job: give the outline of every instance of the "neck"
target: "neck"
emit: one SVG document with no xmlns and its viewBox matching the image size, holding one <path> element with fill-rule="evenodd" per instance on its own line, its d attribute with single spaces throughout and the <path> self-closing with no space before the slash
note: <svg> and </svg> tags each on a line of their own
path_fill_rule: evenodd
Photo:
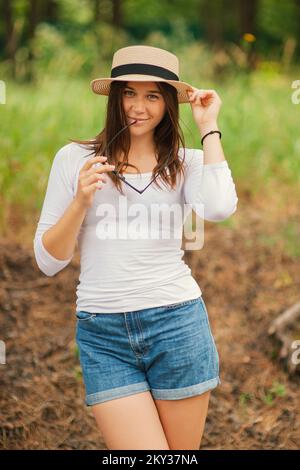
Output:
<svg viewBox="0 0 300 470">
<path fill-rule="evenodd" d="M 129 153 L 128 157 L 133 159 L 137 159 L 138 160 L 148 156 L 153 156 L 155 153 L 155 145 L 153 140 L 153 136 L 154 135 L 151 134 L 140 137 L 132 137 L 131 135 L 131 140 Z"/>
</svg>

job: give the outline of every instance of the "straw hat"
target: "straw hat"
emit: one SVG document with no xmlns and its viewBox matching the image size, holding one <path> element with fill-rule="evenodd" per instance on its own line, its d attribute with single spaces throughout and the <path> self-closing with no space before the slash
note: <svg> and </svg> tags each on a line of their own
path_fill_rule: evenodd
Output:
<svg viewBox="0 0 300 470">
<path fill-rule="evenodd" d="M 179 62 L 177 56 L 163 49 L 155 47 L 142 45 L 135 45 L 122 48 L 116 51 L 113 56 L 111 71 L 110 77 L 99 78 L 92 80 L 91 85 L 92 91 L 97 94 L 104 95 L 109 95 L 110 83 L 115 80 L 122 81 L 142 81 L 165 82 L 170 84 L 176 88 L 178 93 L 178 103 L 189 103 L 187 90 L 193 90 L 193 87 L 189 84 L 179 80 Z"/>
</svg>

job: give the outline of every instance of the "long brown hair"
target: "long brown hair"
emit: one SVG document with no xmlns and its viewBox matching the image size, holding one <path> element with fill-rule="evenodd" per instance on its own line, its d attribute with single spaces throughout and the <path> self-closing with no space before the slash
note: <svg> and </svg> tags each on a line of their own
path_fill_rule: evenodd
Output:
<svg viewBox="0 0 300 470">
<path fill-rule="evenodd" d="M 152 177 L 159 174 L 153 182 L 159 186 L 157 181 L 159 177 L 167 184 L 171 185 L 172 190 L 176 185 L 176 178 L 179 173 L 184 173 L 185 147 L 184 136 L 179 124 L 179 106 L 176 88 L 169 84 L 164 82 L 155 82 L 162 93 L 166 106 L 166 111 L 164 116 L 154 131 L 154 142 L 157 155 L 157 164 L 153 170 Z M 105 127 L 94 139 L 88 140 L 84 140 L 68 139 L 72 142 L 80 144 L 87 145 L 86 149 L 92 149 L 91 154 L 108 156 L 107 162 L 115 165 L 115 169 L 122 174 L 122 171 L 129 166 L 134 167 L 140 173 L 139 169 L 128 162 L 128 156 L 130 148 L 130 133 L 127 127 L 119 136 L 114 139 L 108 149 L 106 149 L 107 144 L 127 123 L 125 114 L 122 103 L 123 92 L 128 82 L 115 80 L 111 82 L 108 98 Z M 121 180 L 112 172 L 107 173 L 119 191 L 123 194 Z M 178 153 L 181 142 L 184 154 L 182 159 L 179 158 Z M 124 155 L 123 161 L 119 161 L 117 157 L 120 153 Z"/>
</svg>

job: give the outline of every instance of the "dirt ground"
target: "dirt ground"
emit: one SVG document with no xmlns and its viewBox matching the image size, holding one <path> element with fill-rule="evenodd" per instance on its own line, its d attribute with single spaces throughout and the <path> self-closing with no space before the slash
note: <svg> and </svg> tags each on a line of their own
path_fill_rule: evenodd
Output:
<svg viewBox="0 0 300 470">
<path fill-rule="evenodd" d="M 276 204 L 276 218 L 266 204 L 240 193 L 238 212 L 225 224 L 205 222 L 205 243 L 202 250 L 185 252 L 185 258 L 202 290 L 220 357 L 220 371 L 221 385 L 212 391 L 207 420 L 201 449 L 300 449 L 300 432 L 299 415 L 300 411 L 299 374 L 290 375 L 278 360 L 276 348 L 267 333 L 270 322 L 287 308 L 300 300 L 300 259 L 286 254 L 282 238 L 276 236 L 284 224 L 291 221 L 299 222 L 298 207 L 291 205 L 288 211 L 274 200 L 270 204 Z M 77 252 L 68 267 L 53 277 L 48 277 L 39 271 L 35 262 L 31 242 L 35 227 L 29 229 L 29 236 L 21 240 L 12 236 L 0 240 L 0 338 L 6 343 L 6 364 L 0 364 L 0 449 L 106 449 L 105 444 L 97 428 L 91 410 L 84 405 L 84 387 L 75 342 L 75 293 L 79 272 L 79 256 Z M 265 239 L 276 241 L 268 244 Z"/>
</svg>

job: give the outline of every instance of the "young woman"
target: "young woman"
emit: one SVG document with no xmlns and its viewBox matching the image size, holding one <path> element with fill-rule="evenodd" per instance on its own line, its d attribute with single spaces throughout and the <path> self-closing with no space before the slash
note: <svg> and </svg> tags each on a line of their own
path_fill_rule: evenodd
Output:
<svg viewBox="0 0 300 470">
<path fill-rule="evenodd" d="M 44 202 L 34 241 L 34 247 L 37 264 L 46 275 L 53 276 L 71 262 L 77 241 L 80 250 L 81 268 L 77 289 L 76 336 L 86 392 L 86 405 L 91 407 L 108 449 L 199 449 L 206 418 L 211 390 L 219 385 L 219 357 L 201 290 L 182 258 L 181 237 L 172 237 L 179 223 L 172 225 L 168 208 L 177 209 L 189 205 L 205 220 L 221 222 L 235 212 L 238 200 L 229 167 L 223 153 L 217 123 L 221 101 L 215 90 L 200 90 L 179 80 L 178 58 L 173 54 L 160 48 L 138 45 L 119 49 L 113 56 L 111 77 L 93 80 L 92 89 L 95 93 L 108 96 L 107 114 L 104 130 L 91 141 L 72 141 L 57 152 L 53 161 Z M 186 149 L 179 125 L 179 103 L 189 103 L 203 143 L 203 149 Z M 182 234 L 182 219 L 178 219 Z"/>
</svg>

